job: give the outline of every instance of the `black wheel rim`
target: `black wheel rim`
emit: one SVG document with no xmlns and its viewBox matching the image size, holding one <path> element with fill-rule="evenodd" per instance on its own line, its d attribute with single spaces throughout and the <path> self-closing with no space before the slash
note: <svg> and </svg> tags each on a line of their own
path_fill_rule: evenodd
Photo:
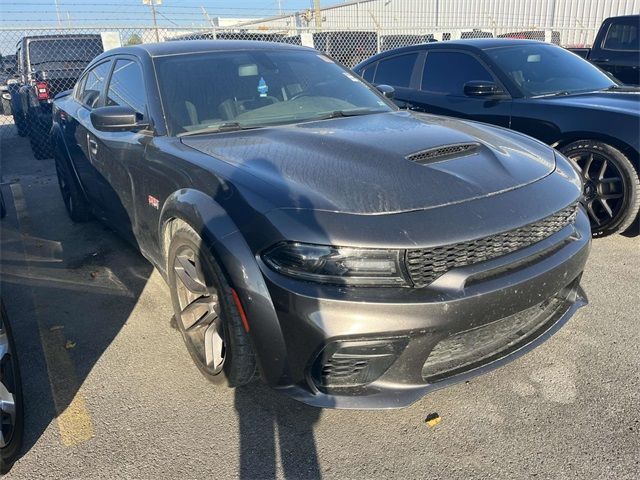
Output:
<svg viewBox="0 0 640 480">
<path fill-rule="evenodd" d="M 218 374 L 223 369 L 226 351 L 224 337 L 224 328 L 220 313 L 219 295 L 217 289 L 206 282 L 202 264 L 198 256 L 191 247 L 182 247 L 176 253 L 173 263 L 173 271 L 175 275 L 175 286 L 180 312 L 177 319 L 186 341 L 190 343 L 192 352 L 202 368 L 212 375 Z"/>
<path fill-rule="evenodd" d="M 66 208 L 71 214 L 73 206 L 70 189 L 66 178 L 57 165 L 56 166 L 57 176 L 60 190 Z"/>
<path fill-rule="evenodd" d="M 14 434 L 16 422 L 16 378 L 11 349 L 7 333 L 4 327 L 4 323 L 0 319 L 0 448 L 3 448 L 10 444 Z"/>
<path fill-rule="evenodd" d="M 616 163 L 606 156 L 592 151 L 588 151 L 571 155 L 569 159 L 576 163 L 582 173 L 584 185 L 584 202 L 589 215 L 592 227 L 601 230 L 616 222 L 623 213 L 627 198 L 627 192 L 623 175 Z"/>
</svg>

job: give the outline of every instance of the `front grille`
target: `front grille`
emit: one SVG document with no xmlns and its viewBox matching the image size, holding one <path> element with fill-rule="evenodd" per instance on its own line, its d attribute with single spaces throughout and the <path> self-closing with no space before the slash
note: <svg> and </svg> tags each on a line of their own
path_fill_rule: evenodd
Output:
<svg viewBox="0 0 640 480">
<path fill-rule="evenodd" d="M 409 160 L 418 163 L 428 163 L 436 161 L 440 161 L 445 159 L 464 154 L 466 155 L 471 153 L 476 150 L 479 145 L 476 143 L 468 143 L 466 144 L 454 144 L 432 148 L 430 149 L 421 151 L 410 155 L 406 157 Z"/>
<path fill-rule="evenodd" d="M 415 287 L 422 287 L 426 286 L 451 269 L 474 264 L 496 258 L 529 246 L 544 239 L 557 232 L 567 225 L 574 222 L 578 205 L 574 204 L 542 220 L 514 230 L 470 241 L 424 249 L 411 249 L 406 252 L 406 265 L 411 279 Z"/>
<path fill-rule="evenodd" d="M 473 369 L 507 355 L 523 345 L 532 341 L 537 338 L 550 328 L 571 306 L 571 302 L 567 300 L 564 292 L 544 302 L 517 313 L 470 330 L 457 333 L 439 342 L 431 352 L 422 368 L 422 375 L 424 380 L 430 383 Z M 569 288 L 574 291 L 577 284 L 573 283 Z"/>
</svg>

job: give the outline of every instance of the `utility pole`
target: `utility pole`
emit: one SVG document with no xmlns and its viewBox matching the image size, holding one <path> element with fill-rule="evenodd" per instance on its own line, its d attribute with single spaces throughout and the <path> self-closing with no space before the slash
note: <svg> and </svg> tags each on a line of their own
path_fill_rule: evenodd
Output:
<svg viewBox="0 0 640 480">
<path fill-rule="evenodd" d="M 321 8 L 320 4 L 320 0 L 314 0 L 314 11 L 315 23 L 316 29 L 320 30 L 322 26 Z"/>
<path fill-rule="evenodd" d="M 58 0 L 54 0 L 56 10 L 56 14 L 57 18 L 58 27 L 61 27 L 61 20 L 60 13 L 59 9 Z"/>
<path fill-rule="evenodd" d="M 143 0 L 143 4 L 148 5 L 150 6 L 152 14 L 153 24 L 154 25 L 156 42 L 160 42 L 159 34 L 156 15 L 156 11 L 155 7 L 162 4 L 162 0 Z"/>
<path fill-rule="evenodd" d="M 281 0 L 277 0 L 278 10 L 279 17 L 283 15 L 282 5 L 282 1 Z"/>
<path fill-rule="evenodd" d="M 217 39 L 216 25 L 209 15 L 207 11 L 204 6 L 201 6 L 201 9 L 204 16 L 208 21 L 212 29 L 212 35 L 213 39 Z"/>
</svg>

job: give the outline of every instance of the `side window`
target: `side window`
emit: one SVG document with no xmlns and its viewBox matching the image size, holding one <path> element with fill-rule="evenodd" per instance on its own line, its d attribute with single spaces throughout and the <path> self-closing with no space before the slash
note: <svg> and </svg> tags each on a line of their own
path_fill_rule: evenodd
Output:
<svg viewBox="0 0 640 480">
<path fill-rule="evenodd" d="M 603 46 L 604 49 L 613 50 L 638 51 L 640 50 L 640 46 L 639 27 L 637 21 L 620 21 L 610 25 Z"/>
<path fill-rule="evenodd" d="M 79 101 L 89 108 L 97 107 L 99 98 L 106 80 L 111 64 L 110 60 L 98 65 L 87 72 L 87 73 L 82 81 L 83 83 L 79 91 L 80 95 Z"/>
<path fill-rule="evenodd" d="M 493 81 L 493 77 L 480 62 L 469 54 L 457 52 L 438 52 L 432 51 L 427 54 L 422 79 L 421 89 L 428 92 L 460 96 L 464 96 L 464 84 L 470 81 L 478 80 L 485 81 Z"/>
<path fill-rule="evenodd" d="M 377 62 L 368 66 L 363 70 L 362 74 L 362 78 L 367 81 L 371 83 L 372 83 L 374 79 L 374 75 L 376 70 Z"/>
<path fill-rule="evenodd" d="M 385 59 L 379 61 L 377 67 L 374 80 L 376 84 L 386 84 L 397 87 L 409 87 L 412 74 L 415 63 L 418 57 L 418 52 L 400 55 Z"/>
<path fill-rule="evenodd" d="M 109 87 L 107 92 L 106 105 L 111 106 L 126 106 L 130 107 L 138 113 L 145 114 L 146 110 L 146 97 L 141 69 L 137 63 L 133 61 L 123 59 L 119 59 L 116 63 L 110 80 Z"/>
</svg>

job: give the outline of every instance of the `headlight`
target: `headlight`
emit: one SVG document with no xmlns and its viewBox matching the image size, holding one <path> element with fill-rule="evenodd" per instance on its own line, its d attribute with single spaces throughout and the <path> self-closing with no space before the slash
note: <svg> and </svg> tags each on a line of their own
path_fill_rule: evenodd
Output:
<svg viewBox="0 0 640 480">
<path fill-rule="evenodd" d="M 409 285 L 404 274 L 401 261 L 401 250 L 368 249 L 283 242 L 266 251 L 262 256 L 265 263 L 274 270 L 282 274 L 299 279 L 329 284 L 369 286 L 398 286 Z"/>
</svg>

